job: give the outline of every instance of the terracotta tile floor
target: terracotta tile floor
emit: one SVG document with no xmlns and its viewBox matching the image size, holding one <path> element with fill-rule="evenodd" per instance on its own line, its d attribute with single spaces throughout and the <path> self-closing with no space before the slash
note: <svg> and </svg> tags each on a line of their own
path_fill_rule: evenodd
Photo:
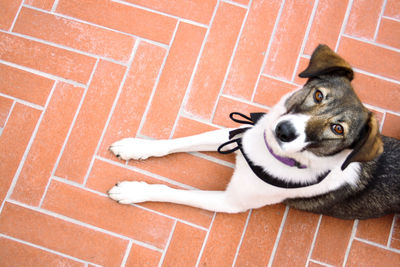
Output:
<svg viewBox="0 0 400 267">
<path fill-rule="evenodd" d="M 125 206 L 109 200 L 105 193 L 115 182 L 125 179 L 171 184 L 182 188 L 221 189 L 225 187 L 233 170 L 233 158 L 210 153 L 178 154 L 159 159 L 126 163 L 118 160 L 107 151 L 109 144 L 123 137 L 134 136 L 157 138 L 169 138 L 183 136 L 232 125 L 226 117 L 230 111 L 266 111 L 285 93 L 299 87 L 304 81 L 296 76 L 306 65 L 317 43 L 325 43 L 337 51 L 354 66 L 356 73 L 354 86 L 363 102 L 379 116 L 383 133 L 400 139 L 400 2 L 396 0 L 303 0 L 173 0 L 0 0 L 0 266 L 292 266 L 400 266 L 400 217 L 393 215 L 366 221 L 346 221 L 289 209 L 280 204 L 236 215 L 216 214 L 193 208 L 161 203 Z"/>
</svg>

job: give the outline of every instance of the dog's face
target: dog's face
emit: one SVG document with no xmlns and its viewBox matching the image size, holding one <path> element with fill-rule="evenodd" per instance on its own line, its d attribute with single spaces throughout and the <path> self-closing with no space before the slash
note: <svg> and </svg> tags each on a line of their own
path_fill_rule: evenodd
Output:
<svg viewBox="0 0 400 267">
<path fill-rule="evenodd" d="M 351 85 L 353 77 L 353 72 L 349 64 L 326 46 L 320 45 L 314 52 L 310 60 L 309 67 L 299 75 L 308 79 L 304 87 L 288 96 L 281 105 L 285 106 L 284 111 L 274 123 L 273 128 L 273 134 L 283 154 L 310 152 L 319 157 L 332 156 L 346 149 L 354 150 L 342 166 L 343 170 L 352 161 L 367 161 L 372 159 L 382 152 L 382 143 L 379 136 L 378 125 L 376 120 L 372 113 L 366 109 L 356 95 Z"/>
<path fill-rule="evenodd" d="M 290 128 L 298 118 L 299 115 L 306 120 L 304 128 L 299 130 L 304 132 L 303 139 L 304 145 L 303 149 L 310 151 L 318 156 L 327 156 L 335 154 L 351 146 L 358 137 L 361 130 L 367 123 L 369 112 L 364 108 L 352 89 L 349 81 L 342 77 L 329 76 L 311 79 L 303 88 L 289 97 L 285 103 L 287 113 L 280 118 L 280 122 L 275 129 L 275 134 L 283 146 L 290 147 L 291 140 L 290 139 L 301 135 L 295 127 Z"/>
</svg>

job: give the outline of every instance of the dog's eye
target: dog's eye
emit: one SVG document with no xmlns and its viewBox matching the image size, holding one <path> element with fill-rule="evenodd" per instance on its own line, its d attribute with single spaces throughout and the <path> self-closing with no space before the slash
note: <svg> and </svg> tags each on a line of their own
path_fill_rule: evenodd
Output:
<svg viewBox="0 0 400 267">
<path fill-rule="evenodd" d="M 314 94 L 314 101 L 317 103 L 321 103 L 324 97 L 323 93 L 319 90 L 316 90 Z"/>
<path fill-rule="evenodd" d="M 342 125 L 338 124 L 333 124 L 331 125 L 331 129 L 335 134 L 339 135 L 343 135 L 344 134 L 344 130 Z"/>
</svg>

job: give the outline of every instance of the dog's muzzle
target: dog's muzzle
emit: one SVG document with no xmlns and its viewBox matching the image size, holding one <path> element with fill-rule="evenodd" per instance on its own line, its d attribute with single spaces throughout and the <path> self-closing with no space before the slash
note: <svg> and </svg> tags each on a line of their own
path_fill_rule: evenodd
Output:
<svg viewBox="0 0 400 267">
<path fill-rule="evenodd" d="M 275 134 L 277 138 L 281 141 L 286 143 L 295 140 L 298 136 L 296 130 L 290 121 L 283 121 L 279 123 L 278 124 L 275 129 Z"/>
</svg>

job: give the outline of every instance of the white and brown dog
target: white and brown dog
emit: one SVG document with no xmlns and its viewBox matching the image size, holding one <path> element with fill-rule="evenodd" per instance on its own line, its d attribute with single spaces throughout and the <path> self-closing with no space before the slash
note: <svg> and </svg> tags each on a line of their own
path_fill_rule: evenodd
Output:
<svg viewBox="0 0 400 267">
<path fill-rule="evenodd" d="M 345 219 L 378 217 L 388 213 L 400 213 L 400 144 L 398 140 L 380 135 L 377 122 L 373 114 L 364 107 L 352 88 L 353 72 L 350 65 L 325 45 L 320 45 L 315 50 L 305 71 L 299 76 L 308 79 L 304 87 L 285 96 L 271 110 L 268 114 L 254 113 L 247 117 L 238 113 L 232 113 L 231 118 L 236 121 L 250 124 L 250 126 L 236 129 L 222 129 L 193 136 L 169 140 L 151 140 L 132 138 L 123 139 L 113 144 L 110 149 L 115 155 L 124 160 L 143 160 L 149 157 L 158 157 L 177 152 L 210 151 L 218 150 L 222 153 L 229 153 L 237 150 L 235 171 L 225 191 L 181 190 L 161 185 L 142 182 L 126 181 L 118 183 L 108 193 L 110 197 L 122 204 L 136 203 L 150 201 L 169 202 L 192 206 L 212 211 L 234 213 L 282 202 L 299 209 L 325 214 Z M 238 119 L 239 115 L 247 120 Z"/>
</svg>

